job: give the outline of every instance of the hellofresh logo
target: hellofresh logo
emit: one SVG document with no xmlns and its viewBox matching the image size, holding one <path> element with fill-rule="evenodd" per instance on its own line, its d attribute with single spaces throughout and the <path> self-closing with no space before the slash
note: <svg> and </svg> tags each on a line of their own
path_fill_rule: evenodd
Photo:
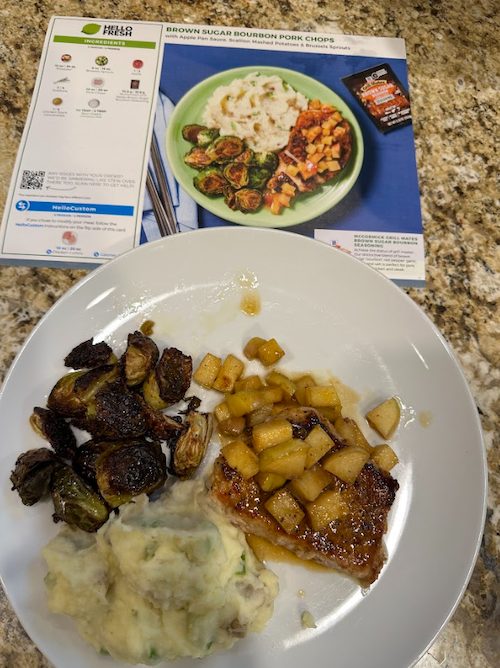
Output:
<svg viewBox="0 0 500 668">
<path fill-rule="evenodd" d="M 84 25 L 81 31 L 83 33 L 87 35 L 94 35 L 98 33 L 101 27 L 99 24 L 93 23 L 89 23 Z"/>
</svg>

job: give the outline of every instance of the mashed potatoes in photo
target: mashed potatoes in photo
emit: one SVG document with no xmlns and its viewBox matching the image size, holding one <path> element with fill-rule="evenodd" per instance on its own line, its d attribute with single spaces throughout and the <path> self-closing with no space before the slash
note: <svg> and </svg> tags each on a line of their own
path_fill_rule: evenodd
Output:
<svg viewBox="0 0 500 668">
<path fill-rule="evenodd" d="M 248 546 L 243 533 L 210 506 L 201 481 L 177 482 L 169 492 L 152 503 L 145 494 L 123 507 L 95 535 L 65 527 L 44 549 L 43 554 L 48 566 L 46 580 L 50 610 L 73 617 L 82 636 L 100 652 L 126 662 L 152 664 L 181 657 L 201 657 L 231 646 L 248 632 L 260 631 L 272 615 L 274 599 L 278 591 L 277 577 L 257 560 Z"/>
<path fill-rule="evenodd" d="M 259 152 L 280 150 L 287 144 L 290 131 L 294 125 L 300 112 L 307 108 L 308 102 L 306 97 L 292 88 L 277 75 L 269 76 L 253 72 L 243 78 L 233 80 L 230 84 L 218 87 L 208 100 L 203 117 L 203 122 L 207 127 L 220 129 L 220 135 L 234 135 L 244 140 L 252 150 Z"/>
</svg>

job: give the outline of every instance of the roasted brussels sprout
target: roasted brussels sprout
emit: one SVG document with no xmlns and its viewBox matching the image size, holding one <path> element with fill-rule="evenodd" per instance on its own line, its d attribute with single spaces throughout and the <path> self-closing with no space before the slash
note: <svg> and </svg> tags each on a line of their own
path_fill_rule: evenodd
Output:
<svg viewBox="0 0 500 668">
<path fill-rule="evenodd" d="M 205 149 L 197 146 L 195 146 L 186 154 L 184 158 L 184 162 L 189 166 L 195 169 L 201 170 L 209 166 L 214 160 L 210 157 L 209 157 Z"/>
<path fill-rule="evenodd" d="M 137 441 L 124 445 L 119 445 L 108 450 L 98 457 L 96 463 L 96 476 L 98 487 L 102 496 L 113 508 L 130 501 L 133 497 L 143 493 L 150 493 L 163 485 L 167 477 L 166 466 L 166 459 L 159 443 L 144 441 Z"/>
<path fill-rule="evenodd" d="M 269 170 L 262 168 L 254 167 L 256 168 L 250 168 L 249 173 L 248 187 L 259 190 L 263 190 L 268 180 L 271 178 L 272 174 Z"/>
<path fill-rule="evenodd" d="M 230 162 L 224 167 L 223 174 L 225 178 L 231 186 L 237 189 L 241 188 L 247 185 L 249 181 L 249 171 L 247 166 L 241 162 Z"/>
<path fill-rule="evenodd" d="M 234 190 L 229 185 L 224 188 L 224 201 L 227 206 L 232 210 L 236 210 L 235 190 Z"/>
<path fill-rule="evenodd" d="M 85 405 L 82 399 L 75 390 L 75 384 L 77 379 L 87 374 L 84 370 L 75 372 L 71 372 L 60 378 L 50 392 L 47 402 L 48 408 L 62 415 L 69 416 L 74 416 L 85 412 Z"/>
<path fill-rule="evenodd" d="M 274 172 L 279 162 L 277 154 L 272 152 L 260 152 L 254 154 L 253 164 L 257 167 L 269 170 L 269 171 Z"/>
<path fill-rule="evenodd" d="M 187 141 L 200 147 L 205 147 L 212 143 L 219 135 L 219 130 L 214 128 L 208 128 L 201 125 L 193 124 L 184 126 L 182 133 L 183 138 Z"/>
<path fill-rule="evenodd" d="M 76 369 L 92 368 L 116 362 L 116 358 L 110 346 L 104 342 L 94 344 L 92 338 L 76 346 L 66 357 L 64 361 L 65 366 Z"/>
<path fill-rule="evenodd" d="M 206 147 L 210 145 L 219 135 L 219 130 L 212 128 L 205 128 L 198 132 L 196 144 L 201 147 Z"/>
<path fill-rule="evenodd" d="M 173 347 L 165 348 L 156 369 L 156 374 L 161 398 L 170 406 L 183 398 L 191 383 L 192 369 L 192 358 Z"/>
<path fill-rule="evenodd" d="M 241 154 L 244 150 L 244 143 L 239 137 L 227 135 L 218 138 L 211 144 L 207 147 L 206 152 L 209 157 L 214 161 L 221 163 L 229 162 Z"/>
<path fill-rule="evenodd" d="M 181 400 L 184 396 L 191 382 L 192 368 L 192 360 L 190 356 L 186 356 L 182 352 L 175 348 L 165 348 L 159 362 L 154 372 L 151 372 L 143 385 L 143 395 L 146 402 L 153 408 L 161 410 Z"/>
<path fill-rule="evenodd" d="M 116 445 L 116 441 L 101 441 L 89 440 L 81 445 L 77 450 L 72 462 L 73 469 L 86 483 L 90 485 L 96 490 L 98 489 L 96 478 L 96 462 L 99 456 L 112 447 Z"/>
<path fill-rule="evenodd" d="M 253 162 L 254 156 L 254 152 L 253 150 L 249 148 L 245 148 L 245 150 L 236 157 L 235 157 L 234 161 L 237 162 L 241 162 L 248 166 L 252 164 Z"/>
<path fill-rule="evenodd" d="M 105 365 L 100 367 L 86 371 L 71 372 L 60 378 L 50 393 L 47 402 L 48 408 L 64 416 L 71 417 L 83 415 L 87 409 L 87 404 L 91 402 L 100 389 L 117 378 L 119 373 L 118 365 Z"/>
<path fill-rule="evenodd" d="M 183 127 L 182 131 L 182 135 L 185 140 L 193 144 L 198 144 L 198 134 L 202 131 L 207 130 L 206 126 L 195 124 L 190 124 Z"/>
<path fill-rule="evenodd" d="M 127 389 L 121 381 L 117 381 L 104 387 L 97 393 L 93 402 L 89 404 L 85 418 L 80 422 L 80 426 L 87 429 L 94 437 L 105 439 L 119 439 L 134 438 L 145 434 L 148 426 L 143 404 L 140 397 Z"/>
<path fill-rule="evenodd" d="M 93 490 L 66 464 L 56 468 L 53 475 L 51 486 L 51 494 L 55 511 L 53 515 L 54 521 L 65 521 L 68 525 L 77 527 L 87 532 L 94 532 L 105 523 L 109 515 L 109 508 L 100 495 Z"/>
<path fill-rule="evenodd" d="M 15 466 L 10 475 L 10 479 L 12 483 L 12 490 L 17 490 L 23 504 L 29 506 L 33 505 L 49 493 L 54 470 L 61 462 L 54 452 L 46 448 L 40 448 L 27 451 L 19 456 L 16 461 Z"/>
<path fill-rule="evenodd" d="M 159 351 L 153 340 L 143 334 L 139 331 L 136 331 L 128 335 L 127 348 L 122 358 L 122 369 L 126 384 L 130 386 L 140 385 L 157 363 L 159 356 Z"/>
<path fill-rule="evenodd" d="M 30 418 L 30 423 L 36 433 L 48 441 L 57 454 L 66 459 L 71 459 L 76 451 L 76 438 L 70 426 L 63 417 L 50 410 L 39 407 L 35 407 Z"/>
<path fill-rule="evenodd" d="M 172 449 L 172 467 L 176 475 L 183 479 L 192 476 L 200 464 L 204 456 L 212 434 L 213 426 L 213 419 L 211 414 L 200 413 L 193 411 L 188 414 L 186 421 L 187 429 L 180 437 Z"/>
<path fill-rule="evenodd" d="M 235 208 L 244 213 L 253 212 L 258 210 L 262 204 L 263 198 L 261 192 L 255 189 L 247 188 L 235 191 Z"/>
<path fill-rule="evenodd" d="M 219 196 L 223 193 L 224 187 L 228 184 L 222 172 L 216 167 L 212 166 L 202 170 L 198 175 L 194 177 L 193 182 L 194 186 L 203 194 L 212 197 Z"/>
</svg>

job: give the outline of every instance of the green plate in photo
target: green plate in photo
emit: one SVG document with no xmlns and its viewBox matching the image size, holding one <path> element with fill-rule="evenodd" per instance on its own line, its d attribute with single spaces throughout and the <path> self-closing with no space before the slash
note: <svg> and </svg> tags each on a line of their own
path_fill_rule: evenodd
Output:
<svg viewBox="0 0 500 668">
<path fill-rule="evenodd" d="M 169 162 L 176 179 L 188 194 L 201 206 L 222 219 L 244 225 L 264 227 L 286 227 L 299 224 L 319 216 L 332 208 L 346 196 L 356 181 L 362 166 L 364 149 L 361 130 L 355 117 L 348 105 L 333 91 L 316 80 L 305 75 L 288 69 L 265 66 L 251 66 L 227 70 L 206 79 L 187 92 L 177 104 L 168 124 L 166 134 L 166 149 Z M 224 202 L 223 197 L 211 198 L 200 193 L 193 185 L 193 179 L 197 172 L 184 163 L 184 156 L 193 146 L 182 138 L 182 128 L 188 124 L 202 124 L 203 111 L 210 96 L 219 87 L 254 72 L 258 72 L 265 75 L 276 75 L 296 90 L 310 99 L 318 99 L 325 103 L 330 103 L 336 107 L 350 124 L 353 132 L 353 146 L 349 162 L 336 179 L 310 193 L 298 194 L 291 207 L 283 209 L 279 215 L 273 215 L 265 206 L 255 213 L 245 213 L 231 210 Z"/>
</svg>

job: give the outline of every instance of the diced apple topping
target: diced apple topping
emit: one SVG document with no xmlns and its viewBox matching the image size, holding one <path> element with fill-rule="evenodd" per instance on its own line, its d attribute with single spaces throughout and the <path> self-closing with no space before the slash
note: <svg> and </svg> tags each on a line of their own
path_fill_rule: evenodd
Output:
<svg viewBox="0 0 500 668">
<path fill-rule="evenodd" d="M 392 397 L 377 406 L 366 414 L 366 418 L 371 427 L 377 431 L 384 439 L 390 438 L 399 424 L 401 412 L 399 403 L 395 397 Z"/>
</svg>

